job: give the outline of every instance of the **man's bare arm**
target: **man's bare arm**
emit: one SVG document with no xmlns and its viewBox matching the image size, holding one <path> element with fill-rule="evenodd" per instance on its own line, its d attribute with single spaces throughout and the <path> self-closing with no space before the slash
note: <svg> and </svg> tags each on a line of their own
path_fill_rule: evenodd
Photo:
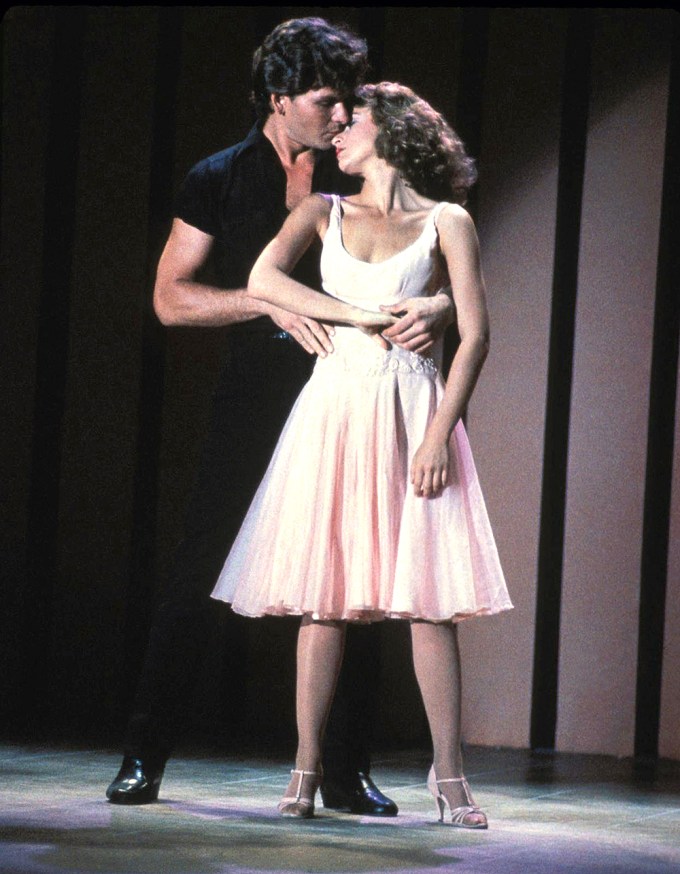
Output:
<svg viewBox="0 0 680 874">
<path fill-rule="evenodd" d="M 312 319 L 296 316 L 268 303 L 248 296 L 245 288 L 225 290 L 196 280 L 197 273 L 207 262 L 214 240 L 212 236 L 176 218 L 158 266 L 154 291 L 154 309 L 161 322 L 167 326 L 219 327 L 248 321 L 267 314 L 281 328 L 290 334 L 309 353 L 324 354 L 333 350 L 328 329 Z"/>
<path fill-rule="evenodd" d="M 222 289 L 199 282 L 195 278 L 198 272 L 206 263 L 213 245 L 214 238 L 179 219 L 175 219 L 167 242 L 159 262 L 154 290 L 154 309 L 163 325 L 204 326 L 222 326 L 249 320 L 264 314 L 263 310 L 248 300 L 244 289 L 232 289 L 227 293 Z"/>
</svg>

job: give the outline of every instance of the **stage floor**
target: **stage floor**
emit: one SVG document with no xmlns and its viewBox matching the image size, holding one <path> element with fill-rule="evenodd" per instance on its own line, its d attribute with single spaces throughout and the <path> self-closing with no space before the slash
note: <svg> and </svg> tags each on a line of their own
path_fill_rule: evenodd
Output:
<svg viewBox="0 0 680 874">
<path fill-rule="evenodd" d="M 390 753 L 376 758 L 372 776 L 400 806 L 399 817 L 388 819 L 360 817 L 318 809 L 317 817 L 303 823 L 279 818 L 275 806 L 286 784 L 288 763 L 276 759 L 179 756 L 168 765 L 159 803 L 140 807 L 122 807 L 108 804 L 103 793 L 119 767 L 119 754 L 101 751 L 8 745 L 0 746 L 0 871 L 4 874 L 80 874 L 253 874 L 277 872 L 332 872 L 338 874 L 381 872 L 484 874 L 582 874 L 586 872 L 642 874 L 680 871 L 680 764 L 660 763 L 652 771 L 610 758 L 575 756 L 533 756 L 525 751 L 467 749 L 465 769 L 478 801 L 490 817 L 489 831 L 467 831 L 435 824 L 435 806 L 424 785 L 429 762 L 422 753 Z"/>
</svg>

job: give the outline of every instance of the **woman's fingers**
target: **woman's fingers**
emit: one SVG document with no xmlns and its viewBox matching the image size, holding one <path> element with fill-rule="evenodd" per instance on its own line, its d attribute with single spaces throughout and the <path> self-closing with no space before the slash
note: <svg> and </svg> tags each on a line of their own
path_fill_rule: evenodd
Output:
<svg viewBox="0 0 680 874">
<path fill-rule="evenodd" d="M 445 466 L 433 465 L 428 466 L 421 463 L 416 462 L 413 466 L 411 477 L 411 481 L 413 485 L 415 495 L 424 497 L 436 495 L 443 489 L 446 484 L 448 476 L 448 471 Z"/>
</svg>

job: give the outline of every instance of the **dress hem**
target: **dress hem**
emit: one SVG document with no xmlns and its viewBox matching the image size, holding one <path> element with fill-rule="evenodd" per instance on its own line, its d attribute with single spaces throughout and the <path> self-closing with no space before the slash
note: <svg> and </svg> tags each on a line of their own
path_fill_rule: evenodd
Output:
<svg viewBox="0 0 680 874">
<path fill-rule="evenodd" d="M 237 607 L 221 598 L 213 596 L 213 598 L 229 605 L 233 611 L 239 615 L 249 618 L 300 616 L 310 615 L 314 621 L 342 621 L 369 624 L 390 619 L 425 621 L 437 623 L 458 622 L 473 618 L 496 615 L 514 609 L 513 604 L 505 604 L 499 607 L 483 607 L 476 610 L 460 611 L 450 614 L 433 616 L 411 611 L 398 611 L 370 608 L 355 608 L 340 612 L 322 613 L 318 611 L 297 606 L 284 605 L 267 607 L 257 612 L 249 612 L 241 607 Z"/>
</svg>

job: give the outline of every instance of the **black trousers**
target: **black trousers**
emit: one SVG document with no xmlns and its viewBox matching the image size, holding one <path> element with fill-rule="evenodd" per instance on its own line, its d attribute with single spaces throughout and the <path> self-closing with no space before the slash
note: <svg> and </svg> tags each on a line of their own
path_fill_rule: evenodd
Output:
<svg viewBox="0 0 680 874">
<path fill-rule="evenodd" d="M 309 376 L 314 360 L 292 340 L 269 333 L 235 332 L 230 339 L 226 365 L 214 399 L 212 417 L 186 519 L 184 537 L 176 553 L 173 570 L 161 594 L 150 633 L 148 647 L 125 737 L 126 755 L 167 759 L 182 726 L 201 665 L 211 625 L 215 620 L 215 602 L 209 598 L 230 547 L 267 466 L 280 433 L 296 397 Z M 378 630 L 369 626 L 349 626 L 344 663 L 328 725 L 323 767 L 327 776 L 341 781 L 345 774 L 370 770 L 369 747 L 379 662 Z"/>
</svg>

